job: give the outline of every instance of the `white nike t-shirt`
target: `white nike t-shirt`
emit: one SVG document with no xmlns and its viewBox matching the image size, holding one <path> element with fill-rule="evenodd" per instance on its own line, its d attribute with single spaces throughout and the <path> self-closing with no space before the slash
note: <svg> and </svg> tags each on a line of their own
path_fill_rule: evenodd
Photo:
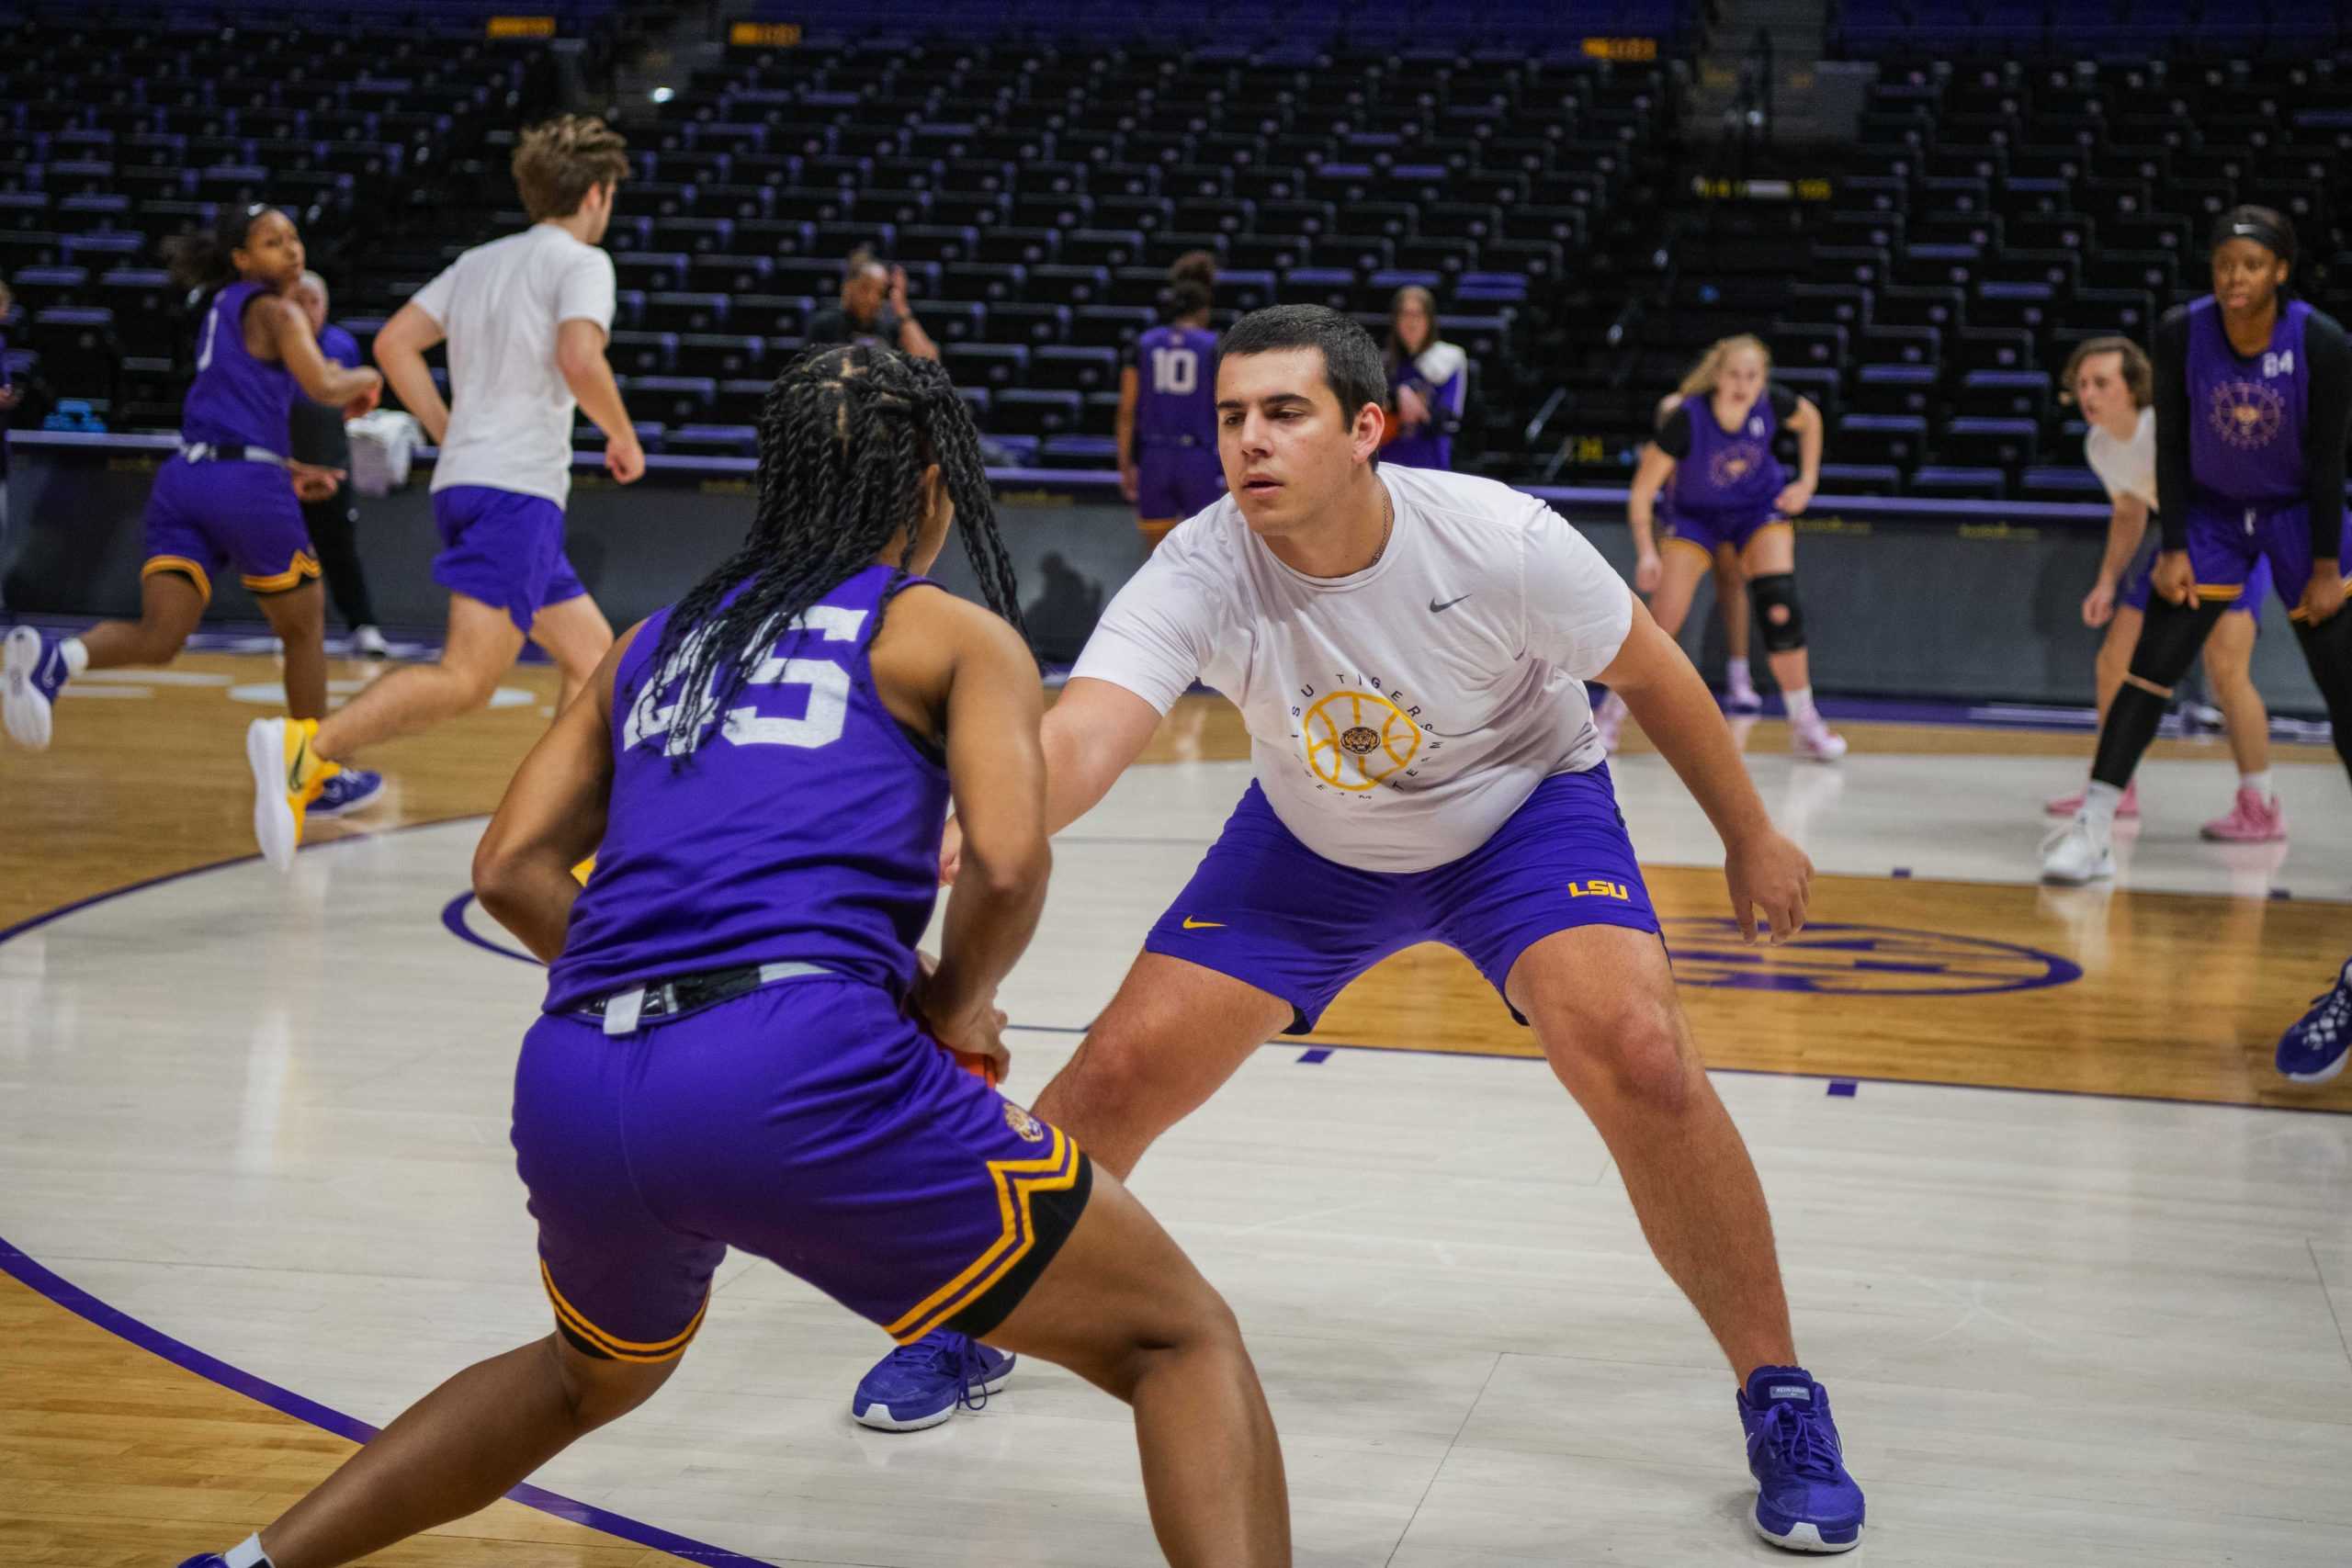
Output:
<svg viewBox="0 0 2352 1568">
<path fill-rule="evenodd" d="M 1583 683 L 1611 663 L 1631 629 L 1632 592 L 1586 539 L 1545 504 L 1490 480 L 1433 470 L 1381 468 L 1396 515 L 1388 548 L 1368 570 L 1342 579 L 1311 579 L 1283 565 L 1251 532 L 1230 495 L 1176 528 L 1107 608 L 1072 674 L 1123 685 L 1165 713 L 1197 677 L 1238 704 L 1250 734 L 1256 774 L 1279 818 L 1312 851 L 1338 863 L 1388 874 L 1426 870 L 1477 850 L 1549 775 L 1591 770 L 1605 760 Z"/>
<path fill-rule="evenodd" d="M 2128 493 L 2139 497 L 2153 510 L 2156 503 L 2155 416 L 2153 408 L 2141 411 L 2134 435 L 2128 441 L 2119 440 L 2098 426 L 2093 425 L 2085 434 L 2085 449 L 2087 461 L 2101 480 L 2111 501 Z"/>
<path fill-rule="evenodd" d="M 458 485 L 487 486 L 566 502 L 570 490 L 575 400 L 556 363 L 557 329 L 564 320 L 586 319 L 609 332 L 616 302 L 615 268 L 609 255 L 548 222 L 469 251 L 413 296 L 413 302 L 442 326 L 447 338 L 451 419 L 435 468 L 434 491 Z"/>
</svg>

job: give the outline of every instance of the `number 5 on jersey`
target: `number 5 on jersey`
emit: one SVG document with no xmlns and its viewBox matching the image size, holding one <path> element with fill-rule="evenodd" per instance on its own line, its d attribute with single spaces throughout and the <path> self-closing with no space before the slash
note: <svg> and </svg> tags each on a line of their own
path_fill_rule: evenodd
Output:
<svg viewBox="0 0 2352 1568">
<path fill-rule="evenodd" d="M 745 688 L 804 686 L 808 693 L 805 713 L 797 717 L 763 715 L 754 702 L 733 707 L 725 716 L 720 737 L 736 746 L 781 745 L 815 750 L 840 739 L 845 726 L 852 682 L 849 669 L 832 658 L 779 657 L 764 626 L 752 645 L 767 644 L 768 652 L 745 678 Z M 704 633 L 699 630 L 684 641 L 659 681 L 649 682 L 632 705 L 624 726 L 624 750 L 658 736 L 666 753 L 675 754 L 680 749 L 669 739 L 675 705 L 659 705 L 659 694 L 679 681 L 691 664 Z M 802 623 L 829 642 L 856 642 L 868 612 L 820 604 L 807 610 Z M 716 716 L 716 674 L 702 692 L 697 728 L 708 725 Z"/>
</svg>

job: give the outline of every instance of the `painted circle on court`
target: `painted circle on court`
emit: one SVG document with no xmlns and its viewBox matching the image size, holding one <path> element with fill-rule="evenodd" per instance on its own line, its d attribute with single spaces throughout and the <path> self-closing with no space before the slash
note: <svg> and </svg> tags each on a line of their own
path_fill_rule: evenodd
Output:
<svg viewBox="0 0 2352 1568">
<path fill-rule="evenodd" d="M 2081 979 L 2082 968 L 2062 956 L 2027 946 L 1962 934 L 1846 923 L 1809 924 L 1790 942 L 1778 947 L 1743 942 L 1736 922 L 1727 917 L 1679 917 L 1661 921 L 1678 982 L 1684 986 L 1832 995 L 1921 996 L 1976 995 L 2061 986 Z"/>
</svg>

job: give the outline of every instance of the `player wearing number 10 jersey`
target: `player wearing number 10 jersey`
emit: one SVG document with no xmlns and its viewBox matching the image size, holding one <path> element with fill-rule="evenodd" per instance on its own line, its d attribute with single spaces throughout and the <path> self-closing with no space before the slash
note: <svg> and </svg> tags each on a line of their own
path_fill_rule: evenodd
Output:
<svg viewBox="0 0 2352 1568">
<path fill-rule="evenodd" d="M 1117 444 L 1123 494 L 1137 507 L 1139 527 L 1149 551 L 1181 521 L 1208 508 L 1225 493 L 1225 481 L 1217 452 L 1213 388 L 1218 341 L 1209 327 L 1213 263 L 1198 253 L 1173 265 L 1159 302 L 1162 323 L 1142 333 L 1134 344 L 1132 363 L 1123 369 L 1117 426 Z"/>
</svg>

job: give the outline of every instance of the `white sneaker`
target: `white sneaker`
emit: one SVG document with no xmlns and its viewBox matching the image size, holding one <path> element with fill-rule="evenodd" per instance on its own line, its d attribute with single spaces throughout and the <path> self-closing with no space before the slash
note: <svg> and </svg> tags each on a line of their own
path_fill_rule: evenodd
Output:
<svg viewBox="0 0 2352 1568">
<path fill-rule="evenodd" d="M 2047 839 L 2042 847 L 2041 882 L 2073 886 L 2113 877 L 2115 868 L 2109 832 L 2095 826 L 2086 816 L 2078 815 Z"/>
<path fill-rule="evenodd" d="M 379 627 L 370 625 L 354 627 L 350 638 L 353 652 L 357 656 L 374 660 L 389 659 L 391 650 Z"/>
</svg>

